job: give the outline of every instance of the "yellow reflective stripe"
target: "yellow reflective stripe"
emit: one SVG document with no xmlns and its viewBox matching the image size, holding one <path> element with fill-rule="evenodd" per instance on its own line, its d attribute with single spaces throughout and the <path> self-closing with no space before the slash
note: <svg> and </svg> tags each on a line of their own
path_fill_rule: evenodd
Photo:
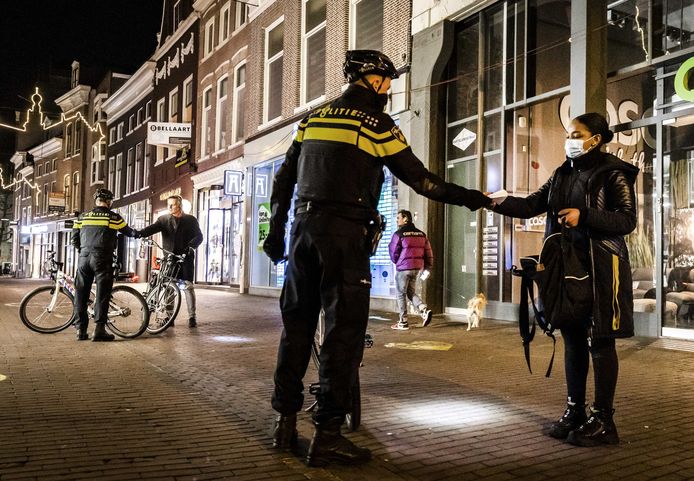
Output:
<svg viewBox="0 0 694 481">
<path fill-rule="evenodd" d="M 81 223 L 82 226 L 101 226 L 108 227 L 109 225 L 109 219 L 105 218 L 106 219 L 84 219 Z"/>
<path fill-rule="evenodd" d="M 346 143 L 355 145 L 357 141 L 358 133 L 353 130 L 338 128 L 311 127 L 306 130 L 303 139 L 306 140 L 311 140 L 330 141 Z"/>
<path fill-rule="evenodd" d="M 359 148 L 372 156 L 383 157 L 394 155 L 409 147 L 396 139 L 383 143 L 374 142 L 366 137 L 360 136 L 358 144 Z"/>
<path fill-rule="evenodd" d="M 73 229 L 80 229 L 82 224 L 81 221 L 74 221 L 73 224 Z"/>
<path fill-rule="evenodd" d="M 613 254 L 612 257 L 612 263 L 613 277 L 612 281 L 613 295 L 612 303 L 613 307 L 613 312 L 612 327 L 615 331 L 619 329 L 620 325 L 621 317 L 621 313 L 619 305 L 618 293 L 619 289 L 619 260 L 618 256 Z"/>
<path fill-rule="evenodd" d="M 308 124 L 317 123 L 339 124 L 343 124 L 357 126 L 361 126 L 361 121 L 343 118 L 316 117 L 309 118 Z"/>
<path fill-rule="evenodd" d="M 381 140 L 389 138 L 389 137 L 394 138 L 393 134 L 389 131 L 382 133 L 379 134 L 372 131 L 364 127 L 360 127 L 362 132 L 376 140 Z"/>
<path fill-rule="evenodd" d="M 295 141 L 299 142 L 300 143 L 303 141 L 304 137 L 304 129 L 300 127 L 296 134 Z"/>
<path fill-rule="evenodd" d="M 122 228 L 126 226 L 127 224 L 124 220 L 124 219 L 119 220 L 121 221 L 110 221 L 109 223 L 109 227 L 117 230 Z"/>
</svg>

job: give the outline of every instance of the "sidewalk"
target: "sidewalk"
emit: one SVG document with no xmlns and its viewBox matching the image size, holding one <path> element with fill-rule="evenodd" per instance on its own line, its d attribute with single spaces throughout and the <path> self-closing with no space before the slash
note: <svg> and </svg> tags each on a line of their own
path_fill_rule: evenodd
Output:
<svg viewBox="0 0 694 481">
<path fill-rule="evenodd" d="M 375 347 L 366 351 L 362 373 L 363 426 L 350 439 L 374 451 L 374 461 L 360 467 L 307 468 L 298 455 L 273 451 L 270 438 L 272 377 L 281 325 L 277 300 L 208 289 L 198 289 L 198 330 L 186 327 L 184 306 L 176 327 L 160 335 L 107 344 L 75 341 L 73 329 L 54 335 L 34 334 L 22 326 L 16 314 L 18 300 L 36 283 L 0 279 L 0 380 L 0 420 L 0 480 L 31 479 L 41 480 L 222 479 L 336 480 L 599 479 L 694 479 L 694 417 L 689 415 L 694 402 L 694 343 L 667 340 L 633 339 L 618 342 L 620 369 L 615 418 L 622 442 L 619 447 L 578 448 L 542 435 L 542 427 L 562 414 L 565 402 L 562 342 L 557 342 L 557 356 L 551 379 L 543 376 L 552 351 L 551 340 L 539 335 L 532 347 L 533 374 L 528 374 L 516 325 L 482 319 L 481 328 L 467 332 L 465 324 L 446 316 L 436 316 L 429 327 L 392 332 L 393 314 L 373 313 L 369 331 L 375 339 Z M 300 446 L 304 453 L 312 430 L 308 413 L 299 415 Z M 318 377 L 311 365 L 306 376 L 307 385 Z M 402 349 L 418 342 L 421 349 Z M 449 350 L 422 350 L 426 346 Z"/>
</svg>

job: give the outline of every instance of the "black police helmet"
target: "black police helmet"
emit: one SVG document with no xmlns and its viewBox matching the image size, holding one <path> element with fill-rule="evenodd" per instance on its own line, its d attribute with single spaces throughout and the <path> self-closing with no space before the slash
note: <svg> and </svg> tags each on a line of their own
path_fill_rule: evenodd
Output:
<svg viewBox="0 0 694 481">
<path fill-rule="evenodd" d="M 343 72 L 345 76 L 350 83 L 358 80 L 368 74 L 376 74 L 393 79 L 397 79 L 399 75 L 392 61 L 384 53 L 374 50 L 351 50 L 346 52 L 346 58 L 343 67 Z"/>
<path fill-rule="evenodd" d="M 110 190 L 102 188 L 98 188 L 94 194 L 94 200 L 98 200 L 109 201 L 114 199 L 114 195 Z"/>
</svg>

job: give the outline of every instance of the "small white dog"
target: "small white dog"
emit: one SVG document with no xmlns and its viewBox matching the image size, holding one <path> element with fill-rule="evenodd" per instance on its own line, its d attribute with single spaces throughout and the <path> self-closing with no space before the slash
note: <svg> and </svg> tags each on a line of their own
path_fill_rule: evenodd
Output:
<svg viewBox="0 0 694 481">
<path fill-rule="evenodd" d="M 468 301 L 468 325 L 467 329 L 468 331 L 472 328 L 478 328 L 480 320 L 482 316 L 483 311 L 487 303 L 486 296 L 482 293 L 480 293 Z"/>
</svg>

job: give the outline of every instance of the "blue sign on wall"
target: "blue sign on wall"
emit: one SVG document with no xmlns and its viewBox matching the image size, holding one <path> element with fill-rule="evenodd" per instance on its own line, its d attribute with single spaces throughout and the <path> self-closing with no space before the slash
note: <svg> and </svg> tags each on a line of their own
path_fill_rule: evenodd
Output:
<svg viewBox="0 0 694 481">
<path fill-rule="evenodd" d="M 243 172 L 230 170 L 225 170 L 224 175 L 224 195 L 233 195 L 238 196 L 242 195 L 243 176 Z"/>
</svg>

